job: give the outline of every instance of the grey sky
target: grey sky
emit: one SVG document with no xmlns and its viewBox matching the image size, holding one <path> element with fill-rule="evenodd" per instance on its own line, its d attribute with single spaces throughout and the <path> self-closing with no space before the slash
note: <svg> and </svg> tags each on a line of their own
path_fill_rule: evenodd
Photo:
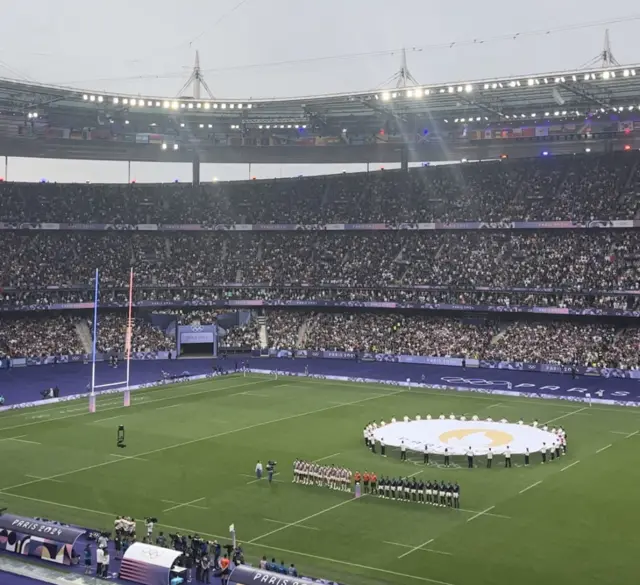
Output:
<svg viewBox="0 0 640 585">
<path fill-rule="evenodd" d="M 0 76 L 24 76 L 37 81 L 98 90 L 174 97 L 189 75 L 195 50 L 199 48 L 205 77 L 215 96 L 240 98 L 303 95 L 372 89 L 388 79 L 399 67 L 400 53 L 323 60 L 330 56 L 381 52 L 407 47 L 410 71 L 420 83 L 469 79 L 578 68 L 601 51 L 605 25 L 577 28 L 583 24 L 627 17 L 626 21 L 609 24 L 614 54 L 621 63 L 640 62 L 640 7 L 630 0 L 598 1 L 539 0 L 535 3 L 437 2 L 422 0 L 220 0 L 111 0 L 107 3 L 83 0 L 33 0 L 22 2 L 4 0 L 5 16 L 0 22 Z M 84 162 L 30 161 L 11 160 L 8 177 L 13 180 L 105 181 L 127 181 L 126 165 L 94 165 Z M 133 165 L 133 174 L 139 181 L 189 180 L 189 165 L 171 165 L 164 169 L 143 164 Z M 202 172 L 202 180 L 247 178 L 249 170 L 207 164 Z M 310 174 L 311 168 L 255 168 L 252 175 Z M 491 40 L 511 33 L 522 33 L 513 40 Z M 556 31 L 549 34 L 525 34 L 545 30 Z"/>
</svg>

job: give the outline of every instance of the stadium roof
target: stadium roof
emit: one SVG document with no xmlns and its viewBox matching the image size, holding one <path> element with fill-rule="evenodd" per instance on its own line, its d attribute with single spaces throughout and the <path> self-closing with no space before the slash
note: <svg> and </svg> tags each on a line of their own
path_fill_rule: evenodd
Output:
<svg viewBox="0 0 640 585">
<path fill-rule="evenodd" d="M 628 149 L 640 147 L 640 141 L 628 130 L 640 125 L 640 65 L 569 71 L 423 85 L 385 90 L 271 99 L 209 99 L 104 93 L 0 78 L 0 152 L 6 155 L 104 160 L 245 163 L 319 163 L 421 161 L 497 158 L 506 152 L 514 157 L 539 155 L 538 133 L 511 139 L 509 130 L 541 125 L 566 128 L 568 136 L 543 138 L 555 141 L 552 154 L 570 154 L 586 150 Z M 486 132 L 490 139 L 478 140 L 471 136 Z M 323 148 L 305 148 L 310 142 Z M 625 122 L 623 133 L 618 123 Z"/>
<path fill-rule="evenodd" d="M 46 108 L 62 109 L 68 112 L 123 111 L 152 114 L 187 114 L 209 118 L 236 119 L 245 124 L 261 124 L 281 122 L 305 124 L 316 118 L 327 122 L 352 120 L 356 122 L 387 117 L 427 116 L 437 121 L 471 120 L 502 121 L 515 117 L 527 119 L 583 117 L 588 113 L 602 113 L 640 107 L 640 65 L 603 69 L 579 70 L 435 84 L 386 90 L 272 99 L 198 99 L 104 93 L 4 79 L 0 79 L 0 108 L 33 112 Z"/>
</svg>

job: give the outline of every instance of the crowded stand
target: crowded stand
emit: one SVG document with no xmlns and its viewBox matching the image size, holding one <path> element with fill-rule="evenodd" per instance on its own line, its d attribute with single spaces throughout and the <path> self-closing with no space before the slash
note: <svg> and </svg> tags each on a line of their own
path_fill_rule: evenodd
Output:
<svg viewBox="0 0 640 585">
<path fill-rule="evenodd" d="M 640 329 L 613 324 L 558 321 L 500 321 L 387 313 L 331 313 L 268 311 L 266 315 L 267 346 L 272 349 L 298 349 L 371 352 L 377 353 L 485 359 L 503 361 L 514 361 L 636 369 L 640 368 Z M 0 320 L 0 357 L 63 355 L 87 353 L 76 326 L 81 320 L 68 314 L 36 318 L 20 317 Z M 175 351 L 175 340 L 142 318 L 134 318 L 132 352 Z M 99 320 L 98 351 L 108 353 L 124 351 L 127 316 L 121 313 L 103 313 Z M 260 349 L 262 345 L 258 320 L 255 315 L 247 324 L 227 329 L 219 340 L 220 352 L 233 348 Z M 90 329 L 91 321 L 87 318 L 84 323 Z"/>
<path fill-rule="evenodd" d="M 277 285 L 304 284 L 378 288 L 393 285 L 421 285 L 472 288 L 482 286 L 500 289 L 513 287 L 562 289 L 575 292 L 596 290 L 611 291 L 640 289 L 636 252 L 640 247 L 640 231 L 629 230 L 476 231 L 333 233 L 329 232 L 251 233 L 214 233 L 184 236 L 109 233 L 105 235 L 67 232 L 32 234 L 4 232 L 0 237 L 5 260 L 0 268 L 0 288 L 22 288 L 86 286 L 91 283 L 96 266 L 100 267 L 102 288 L 127 287 L 129 270 L 133 266 L 137 286 L 161 288 L 172 286 L 179 288 L 220 286 L 226 283 Z"/>
<path fill-rule="evenodd" d="M 480 357 L 492 336 L 492 326 L 467 324 L 460 320 L 414 316 L 410 317 L 396 314 L 344 314 L 331 313 L 314 315 L 309 326 L 306 344 L 307 349 L 361 351 L 391 354 L 425 355 L 441 357 Z"/>
<path fill-rule="evenodd" d="M 256 320 L 253 320 L 244 325 L 231 328 L 226 331 L 224 336 L 219 341 L 219 346 L 222 351 L 229 348 L 243 348 L 260 349 L 259 332 L 259 327 Z"/>
<path fill-rule="evenodd" d="M 70 354 L 80 354 L 84 352 L 82 344 L 76 329 L 77 318 L 69 315 L 60 315 L 56 316 L 36 317 L 28 317 L 17 319 L 0 319 L 0 357 L 11 357 L 26 356 L 35 357 L 56 356 Z"/>
<path fill-rule="evenodd" d="M 0 190 L 3 205 L 0 211 L 0 221 L 10 222 L 155 223 L 200 223 L 210 225 L 232 223 L 297 223 L 424 222 L 550 220 L 633 219 L 639 208 L 633 189 L 638 183 L 637 152 L 615 154 L 499 161 L 411 169 L 408 173 L 396 170 L 307 178 L 215 184 L 195 187 L 185 184 L 146 185 L 32 184 L 1 183 Z"/>
<path fill-rule="evenodd" d="M 98 351 L 106 353 L 121 353 L 125 351 L 125 346 L 128 316 L 120 313 L 107 313 L 100 315 L 98 326 L 99 326 L 97 340 Z M 142 319 L 133 318 L 132 327 L 132 341 L 131 352 L 169 351 L 175 349 L 175 339 L 168 336 L 159 329 Z M 92 321 L 88 320 L 88 326 L 92 327 Z"/>
</svg>

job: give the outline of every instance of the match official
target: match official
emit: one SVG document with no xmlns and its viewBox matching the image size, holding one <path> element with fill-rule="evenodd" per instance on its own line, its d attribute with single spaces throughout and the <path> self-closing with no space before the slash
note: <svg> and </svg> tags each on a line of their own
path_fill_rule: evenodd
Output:
<svg viewBox="0 0 640 585">
<path fill-rule="evenodd" d="M 493 453 L 490 447 L 489 449 L 486 456 L 486 466 L 489 470 L 492 466 Z"/>
</svg>

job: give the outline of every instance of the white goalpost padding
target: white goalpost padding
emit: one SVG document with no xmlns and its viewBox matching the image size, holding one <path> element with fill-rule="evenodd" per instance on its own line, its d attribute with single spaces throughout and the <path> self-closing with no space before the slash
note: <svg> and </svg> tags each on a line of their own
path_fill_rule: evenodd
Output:
<svg viewBox="0 0 640 585">
<path fill-rule="evenodd" d="M 100 390 L 117 387 L 125 386 L 123 406 L 130 406 L 130 371 L 131 349 L 132 334 L 133 276 L 133 268 L 130 272 L 128 312 L 127 326 L 125 337 L 125 348 L 126 370 L 125 379 L 120 381 L 101 384 L 96 384 L 96 365 L 97 353 L 98 319 L 99 281 L 99 269 L 95 270 L 95 282 L 92 343 L 92 364 L 89 403 L 89 412 L 96 412 L 96 390 Z"/>
</svg>

